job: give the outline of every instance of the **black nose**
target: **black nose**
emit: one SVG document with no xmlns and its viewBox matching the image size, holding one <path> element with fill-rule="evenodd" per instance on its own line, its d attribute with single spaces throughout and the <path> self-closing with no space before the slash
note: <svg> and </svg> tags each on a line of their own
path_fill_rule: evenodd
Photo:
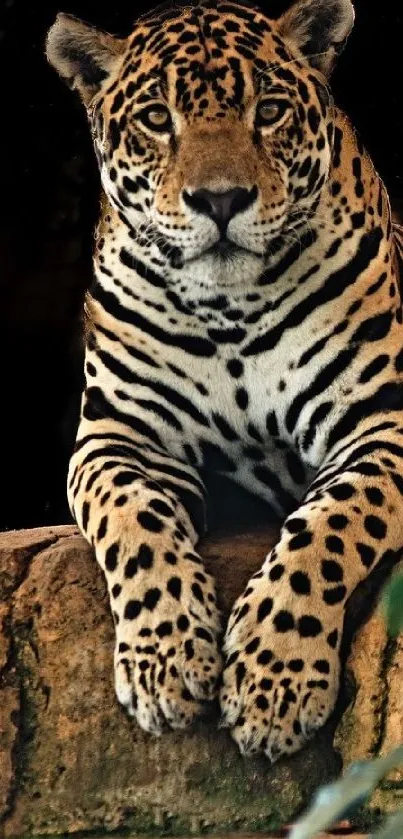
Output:
<svg viewBox="0 0 403 839">
<path fill-rule="evenodd" d="M 236 214 L 244 210 L 254 202 L 257 196 L 257 189 L 256 186 L 249 190 L 245 188 L 237 187 L 224 192 L 217 192 L 202 188 L 192 193 L 184 191 L 183 196 L 185 203 L 192 209 L 197 212 L 205 215 L 212 219 L 217 225 L 222 233 L 224 233 L 229 222 Z"/>
</svg>

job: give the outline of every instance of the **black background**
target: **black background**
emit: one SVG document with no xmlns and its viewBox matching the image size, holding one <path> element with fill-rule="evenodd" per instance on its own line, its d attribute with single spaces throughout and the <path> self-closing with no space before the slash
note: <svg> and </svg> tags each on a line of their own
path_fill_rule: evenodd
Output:
<svg viewBox="0 0 403 839">
<path fill-rule="evenodd" d="M 69 0 L 43 0 L 39 2 L 3 0 L 3 22 L 0 26 L 2 57 L 2 105 L 0 113 L 1 162 L 0 175 L 2 217 L 0 229 L 1 296 L 0 317 L 1 398 L 0 457 L 1 477 L 0 528 L 32 526 L 69 520 L 65 496 L 65 481 L 68 456 L 73 439 L 77 396 L 80 386 L 80 314 L 84 290 L 90 281 L 92 230 L 97 213 L 98 181 L 84 111 L 76 97 L 63 85 L 44 58 L 44 38 L 58 11 L 66 11 L 120 36 L 127 35 L 136 17 L 156 4 L 121 1 Z M 353 120 L 388 187 L 393 204 L 398 210 L 403 201 L 403 98 L 402 93 L 403 11 L 397 13 L 393 0 L 356 0 L 356 25 L 332 79 L 335 98 Z M 289 4 L 276 0 L 260 6 L 274 17 Z"/>
</svg>

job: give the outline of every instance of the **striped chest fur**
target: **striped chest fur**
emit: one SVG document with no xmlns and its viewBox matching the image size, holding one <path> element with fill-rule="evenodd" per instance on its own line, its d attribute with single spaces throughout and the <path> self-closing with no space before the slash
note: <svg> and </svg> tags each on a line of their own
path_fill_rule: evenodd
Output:
<svg viewBox="0 0 403 839">
<path fill-rule="evenodd" d="M 326 455 L 330 433 L 335 441 L 346 433 L 343 419 L 350 404 L 372 392 L 375 377 L 387 376 L 400 346 L 400 304 L 388 238 L 391 234 L 388 203 L 384 188 L 343 117 L 338 115 L 339 148 L 334 152 L 326 188 L 315 211 L 301 228 L 287 232 L 267 257 L 265 270 L 252 280 L 211 281 L 207 268 L 201 284 L 194 281 L 191 264 L 174 267 L 160 252 L 159 243 L 144 241 L 141 232 L 131 233 L 106 204 L 98 235 L 95 265 L 97 278 L 87 304 L 93 339 L 87 350 L 87 411 L 92 412 L 101 394 L 126 423 L 136 417 L 154 428 L 163 444 L 183 460 L 232 475 L 284 512 L 291 508 Z M 285 491 L 281 504 L 272 492 L 280 469 Z M 236 269 L 237 254 L 221 257 Z M 391 356 L 384 352 L 384 338 L 390 342 Z"/>
</svg>

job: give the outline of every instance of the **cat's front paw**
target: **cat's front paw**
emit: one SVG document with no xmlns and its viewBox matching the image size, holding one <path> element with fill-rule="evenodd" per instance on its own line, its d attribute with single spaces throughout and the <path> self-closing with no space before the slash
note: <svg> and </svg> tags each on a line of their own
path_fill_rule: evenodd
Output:
<svg viewBox="0 0 403 839">
<path fill-rule="evenodd" d="M 216 605 L 213 581 L 200 564 L 177 556 L 175 564 L 160 564 L 161 571 L 158 575 L 139 573 L 135 587 L 132 581 L 123 586 L 114 604 L 114 610 L 117 615 L 115 661 L 115 683 L 118 699 L 144 730 L 159 735 L 166 724 L 173 728 L 185 728 L 203 711 L 206 702 L 215 696 L 222 663 L 217 641 L 220 630 L 220 619 Z M 167 557 L 173 562 L 173 554 Z"/>
<path fill-rule="evenodd" d="M 338 632 L 328 633 L 324 631 L 313 602 L 304 602 L 304 614 L 290 597 L 283 603 L 271 598 L 267 580 L 263 577 L 252 581 L 245 595 L 238 600 L 230 617 L 224 645 L 225 661 L 220 699 L 224 726 L 229 727 L 243 754 L 262 752 L 274 762 L 282 755 L 296 752 L 322 726 L 332 711 L 337 697 L 340 668 L 337 647 Z"/>
</svg>

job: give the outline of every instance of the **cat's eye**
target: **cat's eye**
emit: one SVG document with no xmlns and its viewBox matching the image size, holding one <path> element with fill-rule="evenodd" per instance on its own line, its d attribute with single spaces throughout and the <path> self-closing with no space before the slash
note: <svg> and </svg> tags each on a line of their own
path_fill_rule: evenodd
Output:
<svg viewBox="0 0 403 839">
<path fill-rule="evenodd" d="M 161 132 L 169 132 L 172 127 L 172 122 L 169 110 L 164 105 L 150 105 L 142 110 L 136 115 L 138 119 L 142 121 L 144 125 L 154 131 Z"/>
<path fill-rule="evenodd" d="M 289 106 L 285 100 L 265 99 L 258 104 L 256 111 L 256 117 L 255 119 L 257 127 L 264 127 L 273 125 L 281 119 Z"/>
</svg>

